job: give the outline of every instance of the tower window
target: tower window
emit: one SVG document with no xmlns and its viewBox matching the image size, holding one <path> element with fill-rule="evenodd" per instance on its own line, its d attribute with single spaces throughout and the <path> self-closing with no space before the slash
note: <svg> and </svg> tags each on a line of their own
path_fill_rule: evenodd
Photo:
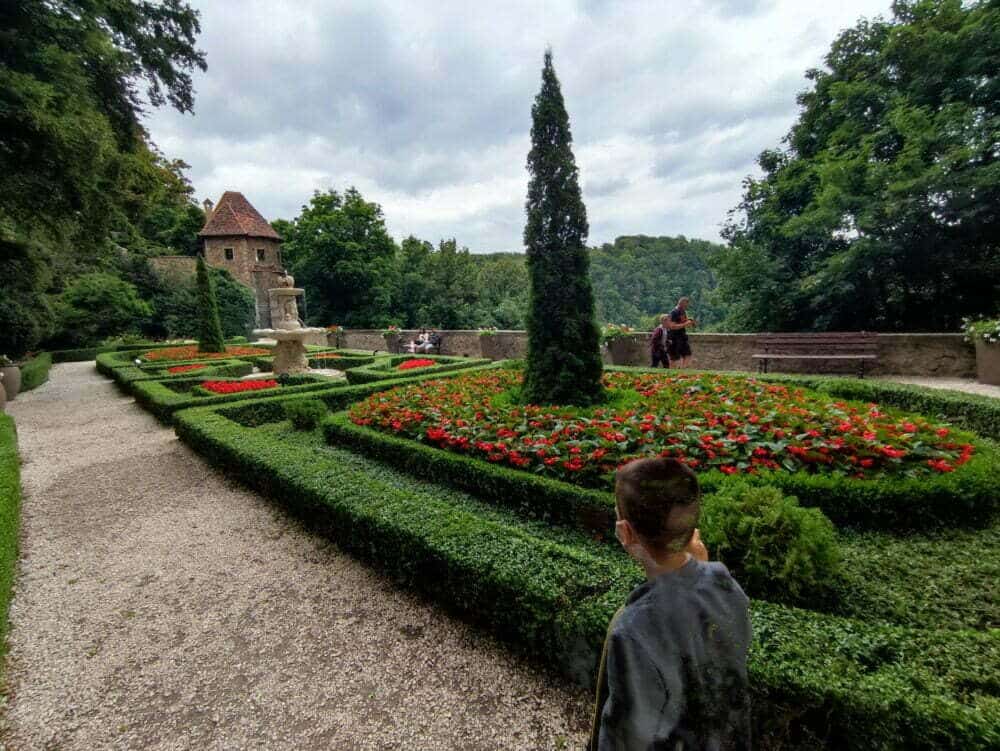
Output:
<svg viewBox="0 0 1000 751">
<path fill-rule="evenodd" d="M 266 259 L 266 251 L 262 248 L 256 249 L 257 262 L 264 262 Z"/>
<path fill-rule="evenodd" d="M 234 248 L 225 248 L 224 251 L 225 259 L 230 261 L 234 259 Z"/>
</svg>

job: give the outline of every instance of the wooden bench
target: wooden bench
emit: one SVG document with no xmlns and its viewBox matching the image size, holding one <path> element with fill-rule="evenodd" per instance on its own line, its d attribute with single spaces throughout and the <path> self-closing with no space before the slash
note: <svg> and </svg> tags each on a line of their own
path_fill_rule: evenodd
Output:
<svg viewBox="0 0 1000 751">
<path fill-rule="evenodd" d="M 877 335 L 865 332 L 839 332 L 835 333 L 814 333 L 764 334 L 759 336 L 756 343 L 758 352 L 751 357 L 757 361 L 759 372 L 768 373 L 768 362 L 778 360 L 812 360 L 857 362 L 858 376 L 864 378 L 865 364 L 877 362 Z"/>
</svg>

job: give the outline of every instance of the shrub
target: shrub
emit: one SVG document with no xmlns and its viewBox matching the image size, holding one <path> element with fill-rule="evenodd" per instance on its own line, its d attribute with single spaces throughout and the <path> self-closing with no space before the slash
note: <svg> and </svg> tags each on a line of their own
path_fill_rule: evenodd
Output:
<svg viewBox="0 0 1000 751">
<path fill-rule="evenodd" d="M 402 373 L 397 369 L 399 365 L 413 360 L 413 356 L 396 356 L 385 360 L 378 361 L 371 365 L 362 366 L 345 371 L 349 382 L 353 384 L 361 384 L 396 378 Z M 467 359 L 451 357 L 428 356 L 422 359 L 434 361 L 434 365 L 421 367 L 413 369 L 413 375 L 425 378 L 430 378 L 440 374 L 458 370 L 470 369 L 492 364 L 491 360 L 483 358 L 475 359 Z"/>
<path fill-rule="evenodd" d="M 80 276 L 71 283 L 61 295 L 57 306 L 60 332 L 59 341 L 78 346 L 92 343 L 127 332 L 137 332 L 152 313 L 150 306 L 139 297 L 135 287 L 115 276 L 104 273 L 93 273 Z"/>
<path fill-rule="evenodd" d="M 828 600 L 840 574 L 840 555 L 834 526 L 819 510 L 800 507 L 796 499 L 771 486 L 751 486 L 741 482 L 732 482 L 716 493 L 704 497 L 700 525 L 704 542 L 712 554 L 723 561 L 748 593 L 759 598 L 803 604 L 816 604 Z"/>
<path fill-rule="evenodd" d="M 284 404 L 285 414 L 297 430 L 311 430 L 315 429 L 328 412 L 326 404 L 318 399 L 291 400 Z"/>
<path fill-rule="evenodd" d="M 198 337 L 200 351 L 208 353 L 220 353 L 225 351 L 224 336 L 222 330 L 218 304 L 212 279 L 208 272 L 203 256 L 199 255 L 197 261 L 198 310 L 200 317 L 200 323 Z"/>
<path fill-rule="evenodd" d="M 48 380 L 50 370 L 52 363 L 52 353 L 42 353 L 27 361 L 21 365 L 21 392 L 28 391 L 37 387 Z"/>
<path fill-rule="evenodd" d="M 12 592 L 12 587 L 18 552 L 18 533 L 20 518 L 21 495 L 20 478 L 20 463 L 17 448 L 17 439 L 14 421 L 10 416 L 0 413 L 0 654 L 4 651 L 8 609 Z"/>
</svg>

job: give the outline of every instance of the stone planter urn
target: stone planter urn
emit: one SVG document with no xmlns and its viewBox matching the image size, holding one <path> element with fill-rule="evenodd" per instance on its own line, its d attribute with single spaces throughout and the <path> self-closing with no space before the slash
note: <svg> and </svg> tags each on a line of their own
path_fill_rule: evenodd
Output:
<svg viewBox="0 0 1000 751">
<path fill-rule="evenodd" d="M 385 342 L 387 351 L 392 354 L 398 354 L 400 351 L 400 344 L 401 336 L 398 332 L 393 334 L 383 334 L 383 338 Z"/>
<path fill-rule="evenodd" d="M 631 348 L 631 341 L 626 336 L 621 338 L 611 339 L 605 343 L 605 347 L 608 354 L 613 365 L 628 365 L 629 363 Z"/>
<path fill-rule="evenodd" d="M 981 383 L 993 385 L 1000 385 L 1000 343 L 990 343 L 977 338 L 975 342 L 977 374 L 977 380 Z"/>
<path fill-rule="evenodd" d="M 2 382 L 6 395 L 6 400 L 13 400 L 19 394 L 21 383 L 21 374 L 18 366 L 13 365 L 0 368 L 0 371 L 3 375 Z"/>
</svg>

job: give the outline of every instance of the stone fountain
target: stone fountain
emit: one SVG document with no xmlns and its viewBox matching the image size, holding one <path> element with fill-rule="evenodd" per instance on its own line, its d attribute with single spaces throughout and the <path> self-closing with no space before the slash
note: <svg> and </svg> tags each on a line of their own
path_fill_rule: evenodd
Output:
<svg viewBox="0 0 1000 751">
<path fill-rule="evenodd" d="M 325 329 L 303 327 L 298 315 L 296 297 L 305 291 L 294 287 L 294 279 L 286 273 L 279 281 L 279 287 L 268 290 L 273 329 L 255 329 L 253 333 L 259 337 L 273 339 L 277 342 L 274 355 L 272 370 L 275 375 L 303 373 L 309 370 L 304 340 L 312 335 L 325 334 Z"/>
</svg>

